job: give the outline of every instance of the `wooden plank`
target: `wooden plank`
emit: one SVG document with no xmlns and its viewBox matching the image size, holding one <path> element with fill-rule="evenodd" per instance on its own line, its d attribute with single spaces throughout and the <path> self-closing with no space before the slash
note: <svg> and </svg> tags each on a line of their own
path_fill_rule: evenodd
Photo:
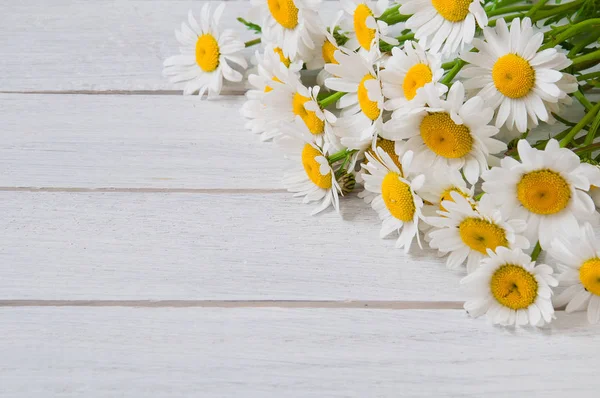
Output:
<svg viewBox="0 0 600 398">
<path fill-rule="evenodd" d="M 178 44 L 173 33 L 187 17 L 188 10 L 193 10 L 198 16 L 205 1 L 179 0 L 97 0 L 92 3 L 85 0 L 54 0 L 49 7 L 47 0 L 31 0 L 24 2 L 8 2 L 0 14 L 0 91 L 131 90 L 172 90 L 176 88 L 161 75 L 163 59 L 178 53 Z M 222 20 L 222 28 L 232 28 L 239 32 L 241 38 L 246 41 L 257 37 L 234 19 L 240 16 L 247 16 L 250 6 L 248 1 L 230 1 Z M 340 7 L 338 1 L 322 4 L 321 14 L 327 22 Z M 255 52 L 252 48 L 244 52 L 248 57 Z"/>
<path fill-rule="evenodd" d="M 495 328 L 480 320 L 471 320 L 461 311 L 319 310 L 245 309 L 159 309 L 113 308 L 77 309 L 1 308 L 0 313 L 3 335 L 0 351 L 0 396 L 14 398 L 139 396 L 266 397 L 398 397 L 496 397 L 536 395 L 546 397 L 596 397 L 600 382 L 597 376 L 598 354 L 597 341 L 598 327 L 587 325 L 583 314 L 561 315 L 553 326 L 544 330 Z"/>
<path fill-rule="evenodd" d="M 355 196 L 343 200 L 343 219 L 333 211 L 314 217 L 307 215 L 312 209 L 287 193 L 273 194 L 90 193 L 0 192 L 0 212 L 3 216 L 0 231 L 0 299 L 89 300 L 387 300 L 410 301 L 458 301 L 465 299 L 458 283 L 464 272 L 446 270 L 443 260 L 430 251 L 415 251 L 411 257 L 394 248 L 394 239 L 379 240 L 380 223 L 374 211 Z"/>
<path fill-rule="evenodd" d="M 41 95 L 28 95 L 0 94 L 0 136 L 0 187 L 154 188 L 227 189 L 280 189 L 284 169 L 291 165 L 281 154 L 274 151 L 271 143 L 261 143 L 257 136 L 244 129 L 244 119 L 238 112 L 244 97 L 222 97 L 214 101 L 201 101 L 196 97 L 143 95 L 139 96 Z"/>
</svg>

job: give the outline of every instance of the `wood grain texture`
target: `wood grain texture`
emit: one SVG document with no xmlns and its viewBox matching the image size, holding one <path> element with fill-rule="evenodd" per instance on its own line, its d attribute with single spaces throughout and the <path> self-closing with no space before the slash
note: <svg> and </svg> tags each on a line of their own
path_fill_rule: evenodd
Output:
<svg viewBox="0 0 600 398">
<path fill-rule="evenodd" d="M 443 262 L 431 250 L 417 251 L 410 257 L 393 247 L 395 240 L 378 238 L 380 225 L 375 213 L 357 197 L 345 198 L 343 219 L 333 212 L 314 217 L 307 215 L 313 209 L 287 194 L 229 194 L 55 193 L 0 192 L 0 212 L 3 216 L 3 226 L 0 230 L 0 299 L 163 300 L 366 300 L 459 301 L 464 298 L 458 287 L 462 272 L 446 270 Z"/>
<path fill-rule="evenodd" d="M 261 143 L 257 136 L 244 129 L 244 119 L 239 113 L 244 97 L 225 96 L 213 101 L 200 101 L 197 97 L 167 96 L 20 95 L 0 94 L 0 187 L 126 188 L 243 189 L 280 189 L 284 168 L 291 166 L 269 143 Z"/>
<path fill-rule="evenodd" d="M 562 314 L 553 326 L 544 330 L 495 328 L 482 319 L 472 320 L 462 311 L 446 311 L 222 309 L 153 309 L 107 308 L 86 309 L 44 308 L 12 309 L 2 308 L 0 312 L 3 334 L 0 350 L 0 397 L 16 398 L 145 396 L 150 398 L 195 396 L 210 397 L 431 397 L 596 397 L 600 384 L 597 375 L 600 350 L 597 344 L 598 327 L 590 328 L 581 314 L 567 316 Z"/>
<path fill-rule="evenodd" d="M 0 91 L 50 91 L 83 90 L 99 91 L 112 90 L 172 90 L 176 88 L 161 75 L 163 59 L 178 53 L 178 44 L 173 33 L 187 17 L 188 10 L 193 10 L 198 16 L 205 1 L 181 0 L 95 0 L 92 7 L 88 0 L 55 0 L 50 3 L 46 0 L 32 0 L 21 2 L 3 1 L 0 16 L 0 70 L 2 74 L 0 81 Z M 250 7 L 248 1 L 230 1 L 222 19 L 222 28 L 235 28 L 244 41 L 254 39 L 255 35 L 234 19 L 240 16 L 246 16 Z M 323 3 L 320 14 L 328 22 L 339 8 L 338 1 Z M 228 85 L 230 90 L 239 91 L 240 85 Z M 249 48 L 245 53 L 248 57 L 255 52 Z"/>
</svg>

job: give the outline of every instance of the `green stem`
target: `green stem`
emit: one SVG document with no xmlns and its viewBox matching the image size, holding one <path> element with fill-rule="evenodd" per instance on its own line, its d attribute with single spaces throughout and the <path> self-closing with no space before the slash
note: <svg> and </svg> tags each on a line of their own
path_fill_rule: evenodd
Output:
<svg viewBox="0 0 600 398">
<path fill-rule="evenodd" d="M 600 128 L 600 111 L 596 116 L 587 134 L 583 146 L 588 146 L 592 144 L 596 136 L 596 131 L 597 133 L 599 126 Z"/>
<path fill-rule="evenodd" d="M 593 107 L 593 106 L 585 96 L 578 90 L 571 94 L 584 106 L 587 111 L 590 111 Z"/>
<path fill-rule="evenodd" d="M 590 145 L 575 149 L 572 151 L 579 155 L 587 153 L 592 152 L 597 149 L 600 149 L 600 143 L 595 143 Z"/>
<path fill-rule="evenodd" d="M 383 12 L 379 18 L 381 20 L 388 17 L 389 15 L 396 14 L 397 12 L 400 7 L 400 5 L 396 5 L 387 9 Z"/>
<path fill-rule="evenodd" d="M 448 70 L 453 68 L 458 60 L 459 59 L 455 59 L 454 61 L 447 62 L 442 64 L 442 68 L 445 70 Z"/>
<path fill-rule="evenodd" d="M 515 5 L 517 6 L 505 7 L 496 9 L 487 13 L 488 17 L 491 17 L 516 12 L 521 12 L 530 10 L 532 8 L 531 5 Z"/>
<path fill-rule="evenodd" d="M 459 59 L 455 65 L 444 77 L 441 81 L 441 83 L 447 85 L 447 87 L 452 80 L 458 73 L 466 63 L 466 62 L 461 59 Z"/>
<path fill-rule="evenodd" d="M 571 26 L 556 36 L 556 38 L 552 41 L 547 43 L 541 47 L 539 51 L 541 51 L 545 49 L 552 48 L 559 44 L 563 42 L 567 39 L 576 35 L 585 29 L 591 29 L 595 25 L 600 25 L 600 18 L 593 18 L 581 22 Z"/>
<path fill-rule="evenodd" d="M 245 42 L 245 47 L 247 48 L 261 43 L 261 38 L 256 38 L 258 39 L 255 39 Z"/>
<path fill-rule="evenodd" d="M 545 5 L 548 1 L 549 0 L 539 0 L 538 3 L 533 6 L 526 14 L 527 17 L 531 17 L 532 16 Z"/>
<path fill-rule="evenodd" d="M 585 126 L 594 118 L 600 109 L 600 101 L 594 105 L 594 106 L 581 120 L 579 123 L 572 128 L 569 132 L 560 142 L 560 147 L 566 147 L 572 140 L 583 128 Z"/>
<path fill-rule="evenodd" d="M 572 65 L 575 65 L 587 62 L 588 61 L 595 61 L 599 59 L 600 59 L 600 50 L 597 50 L 592 52 L 572 59 Z"/>
<path fill-rule="evenodd" d="M 538 258 L 542 250 L 539 241 L 538 241 L 533 249 L 531 257 L 532 261 L 536 261 Z"/>
<path fill-rule="evenodd" d="M 510 23 L 513 19 L 520 17 L 524 16 L 523 15 L 522 13 L 517 13 L 513 14 L 502 17 L 502 19 L 504 19 L 506 23 Z M 489 21 L 488 26 L 493 27 L 495 27 L 497 22 L 500 18 L 498 18 Z"/>
<path fill-rule="evenodd" d="M 594 72 L 586 74 L 583 74 L 577 77 L 577 80 L 580 81 L 584 81 L 593 79 L 598 78 L 600 78 L 600 71 L 598 72 Z"/>
<path fill-rule="evenodd" d="M 332 164 L 344 159 L 348 156 L 357 151 L 355 150 L 344 149 L 327 157 L 328 160 L 330 164 Z"/>
<path fill-rule="evenodd" d="M 327 108 L 327 107 L 336 102 L 346 94 L 345 92 L 337 92 L 319 101 L 318 103 L 321 109 Z"/>
<path fill-rule="evenodd" d="M 384 18 L 381 17 L 377 19 L 386 23 L 390 26 L 403 22 L 407 21 L 410 17 L 410 15 L 395 14 L 391 14 Z"/>
<path fill-rule="evenodd" d="M 577 0 L 572 2 L 553 7 L 547 10 L 542 10 L 537 12 L 537 14 L 532 16 L 531 19 L 534 23 L 541 20 L 548 18 L 552 16 L 561 14 L 574 8 L 579 8 L 587 0 Z"/>
</svg>

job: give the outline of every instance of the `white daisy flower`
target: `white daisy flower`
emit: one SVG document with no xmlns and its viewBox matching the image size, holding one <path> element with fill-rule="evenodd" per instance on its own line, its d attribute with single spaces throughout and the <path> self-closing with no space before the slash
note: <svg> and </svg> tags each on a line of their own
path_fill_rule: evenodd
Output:
<svg viewBox="0 0 600 398">
<path fill-rule="evenodd" d="M 425 102 L 424 95 L 418 95 L 426 84 L 430 83 L 434 85 L 440 96 L 446 92 L 447 87 L 439 82 L 444 73 L 440 56 L 422 49 L 420 45 L 414 42 L 409 41 L 404 44 L 404 50 L 397 47 L 392 48 L 392 56 L 386 60 L 385 69 L 381 70 L 382 92 L 388 100 L 385 104 L 386 110 L 397 111 L 403 111 L 408 105 L 423 106 Z"/>
<path fill-rule="evenodd" d="M 422 170 L 436 170 L 447 168 L 463 171 L 468 183 L 475 184 L 482 172 L 488 169 L 488 156 L 506 150 L 506 145 L 502 142 L 492 138 L 498 131 L 496 127 L 488 125 L 493 115 L 493 110 L 485 107 L 482 99 L 476 96 L 464 102 L 465 93 L 461 82 L 455 82 L 449 91 L 446 100 L 439 99 L 435 85 L 429 84 L 422 88 L 428 107 L 417 108 L 396 116 L 386 122 L 382 136 L 393 140 L 408 139 L 407 148 L 415 152 L 415 161 Z"/>
<path fill-rule="evenodd" d="M 398 167 L 387 152 L 381 148 L 376 148 L 377 159 L 368 153 L 366 155 L 368 162 L 362 165 L 369 173 L 363 173 L 365 191 L 359 194 L 378 214 L 382 222 L 382 228 L 380 232 L 380 237 L 384 238 L 393 232 L 402 230 L 396 243 L 396 247 L 400 248 L 404 247 L 404 251 L 408 253 L 415 235 L 421 247 L 418 235 L 418 224 L 423 204 L 423 200 L 414 192 L 422 187 L 425 179 L 423 175 L 414 175 L 411 166 L 413 155 L 411 151 L 406 152 L 402 158 L 401 162 L 402 168 Z"/>
<path fill-rule="evenodd" d="M 311 134 L 304 131 L 303 124 L 297 122 L 286 125 L 285 133 L 277 137 L 275 142 L 284 152 L 287 157 L 297 164 L 293 170 L 285 174 L 283 184 L 288 191 L 293 192 L 295 197 L 304 197 L 303 203 L 308 203 L 321 200 L 321 204 L 310 214 L 315 215 L 331 206 L 339 213 L 339 194 L 341 190 L 336 180 L 335 173 L 329 163 L 327 156 L 329 148 L 327 143 L 323 148 L 319 148 L 311 138 Z"/>
<path fill-rule="evenodd" d="M 279 120 L 275 120 L 267 113 L 267 107 L 264 102 L 265 95 L 272 90 L 273 82 L 296 81 L 299 77 L 299 71 L 302 67 L 302 63 L 293 63 L 282 56 L 281 50 L 269 45 L 266 47 L 262 57 L 257 51 L 256 56 L 258 62 L 256 74 L 250 74 L 247 79 L 252 87 L 246 94 L 248 99 L 244 104 L 242 108 L 242 114 L 249 119 L 245 127 L 255 133 L 260 134 L 263 141 L 269 140 L 279 134 Z"/>
<path fill-rule="evenodd" d="M 298 56 L 304 60 L 308 60 L 315 46 L 314 38 L 319 35 L 321 22 L 318 14 L 321 0 L 250 0 L 253 8 L 250 12 L 252 17 L 257 14 L 261 21 L 262 33 L 266 41 L 277 44 L 283 51 L 284 56 L 292 58 Z"/>
<path fill-rule="evenodd" d="M 553 271 L 550 266 L 543 264 L 534 265 L 530 257 L 519 249 L 510 249 L 500 246 L 495 252 L 488 250 L 489 257 L 483 259 L 479 268 L 461 281 L 472 292 L 473 298 L 465 303 L 464 307 L 471 317 L 478 317 L 485 314 L 492 323 L 508 326 L 512 325 L 521 326 L 530 324 L 534 326 L 542 326 L 554 319 L 554 310 L 551 300 L 552 292 L 551 287 L 557 286 L 558 282 L 552 276 Z"/>
<path fill-rule="evenodd" d="M 313 57 L 306 64 L 307 70 L 320 70 L 317 76 L 317 83 L 322 86 L 324 85 L 325 78 L 326 79 L 333 76 L 324 69 L 324 65 L 331 63 L 332 64 L 339 64 L 335 57 L 335 54 L 341 46 L 333 34 L 343 14 L 341 10 L 333 20 L 329 28 L 324 30 L 321 36 L 315 40 L 316 45 Z"/>
<path fill-rule="evenodd" d="M 438 210 L 446 211 L 442 204 L 443 201 L 452 201 L 451 193 L 456 192 L 475 204 L 473 197 L 474 192 L 473 187 L 468 188 L 466 182 L 458 170 L 446 169 L 440 169 L 426 174 L 426 181 L 419 193 L 425 204 L 423 210 L 424 216 L 436 216 Z"/>
<path fill-rule="evenodd" d="M 414 32 L 415 37 L 424 48 L 430 48 L 433 53 L 441 50 L 443 54 L 447 56 L 455 52 L 459 49 L 463 49 L 465 44 L 471 43 L 475 35 L 476 23 L 482 28 L 487 26 L 488 18 L 482 6 L 482 0 L 397 0 L 401 5 L 399 12 L 405 15 L 413 15 L 406 21 L 406 27 Z"/>
<path fill-rule="evenodd" d="M 389 44 L 397 45 L 398 41 L 394 38 L 387 35 L 388 27 L 387 23 L 377 20 L 389 6 L 389 0 L 340 0 L 341 7 L 352 19 L 352 24 L 343 28 L 348 31 L 349 41 L 344 45 L 352 50 L 361 49 L 368 51 L 374 50 L 379 51 L 379 39 Z"/>
<path fill-rule="evenodd" d="M 513 218 L 518 218 L 526 221 L 527 225 L 526 235 L 531 242 L 539 241 L 542 248 L 546 249 L 553 239 L 562 235 L 571 236 L 579 234 L 579 222 L 589 221 L 597 216 L 594 203 L 587 192 L 590 186 L 588 165 L 580 163 L 579 157 L 569 149 L 559 147 L 559 143 L 553 139 L 548 142 L 544 151 L 532 148 L 526 140 L 520 140 L 517 147 L 521 163 L 508 156 L 502 159 L 500 167 L 494 167 L 483 174 L 483 190 L 492 197 L 497 205 Z"/>
<path fill-rule="evenodd" d="M 238 40 L 236 34 L 233 30 L 227 29 L 220 33 L 218 28 L 218 24 L 225 7 L 225 3 L 220 3 L 212 15 L 209 2 L 202 7 L 200 23 L 199 25 L 190 11 L 188 15 L 188 24 L 182 23 L 180 31 L 176 30 L 175 35 L 181 45 L 180 50 L 181 54 L 167 58 L 164 62 L 164 74 L 174 83 L 185 82 L 183 94 L 187 95 L 198 92 L 201 98 L 207 91 L 209 98 L 220 94 L 224 78 L 229 81 L 238 82 L 242 81 L 242 74 L 231 67 L 230 62 L 243 68 L 247 68 L 247 63 L 243 56 L 236 54 L 245 48 L 244 43 Z"/>
<path fill-rule="evenodd" d="M 525 224 L 523 220 L 510 220 L 495 207 L 489 195 L 484 195 L 480 201 L 476 204 L 457 191 L 450 191 L 451 200 L 444 200 L 441 205 L 445 209 L 438 211 L 439 217 L 431 217 L 424 219 L 427 223 L 440 229 L 429 232 L 430 246 L 445 254 L 450 253 L 447 260 L 447 268 L 457 269 L 467 260 L 467 272 L 471 273 L 478 268 L 482 259 L 486 257 L 488 250 L 495 251 L 498 247 L 529 249 L 529 241 L 519 233 L 525 231 Z"/>
<path fill-rule="evenodd" d="M 308 88 L 303 85 L 300 80 L 298 75 L 288 75 L 284 81 L 270 83 L 272 88 L 263 96 L 263 102 L 266 107 L 265 112 L 265 117 L 274 122 L 279 124 L 292 122 L 299 116 L 312 135 L 315 142 L 318 146 L 322 147 L 325 140 L 334 146 L 336 149 L 339 148 L 339 139 L 335 136 L 332 125 L 337 119 L 330 111 L 320 108 L 317 98 L 320 91 L 320 87 L 316 86 Z"/>
<path fill-rule="evenodd" d="M 511 130 L 516 127 L 519 132 L 525 132 L 529 126 L 537 126 L 539 120 L 550 121 L 550 112 L 558 110 L 557 106 L 560 101 L 571 101 L 567 94 L 577 89 L 577 82 L 572 76 L 559 71 L 569 66 L 571 62 L 565 55 L 553 48 L 538 52 L 544 38 L 543 31 L 534 32 L 529 18 L 525 18 L 522 22 L 517 18 L 511 22 L 510 32 L 503 19 L 498 20 L 496 27 L 483 29 L 485 41 L 476 39 L 472 42 L 479 52 L 465 52 L 460 56 L 470 64 L 460 74 L 467 79 L 464 84 L 467 89 L 480 89 L 478 95 L 484 99 L 487 105 L 497 110 L 495 123 L 498 128 L 504 124 Z"/>
<path fill-rule="evenodd" d="M 565 305 L 567 313 L 587 308 L 588 321 L 593 324 L 600 322 L 600 241 L 596 236 L 592 227 L 589 223 L 585 223 L 577 235 L 560 237 L 554 240 L 549 249 L 550 255 L 558 261 L 561 273 L 558 277 L 560 285 L 568 287 L 554 299 L 556 307 Z"/>
<path fill-rule="evenodd" d="M 382 126 L 382 118 L 384 98 L 381 89 L 381 82 L 379 78 L 376 62 L 379 54 L 373 50 L 364 57 L 357 53 L 340 50 L 334 53 L 339 64 L 325 64 L 325 69 L 334 76 L 325 80 L 325 84 L 329 89 L 347 93 L 337 102 L 337 107 L 342 109 L 340 117 L 337 122 L 335 132 L 341 139 L 342 144 L 351 149 L 363 150 L 371 146 Z"/>
</svg>

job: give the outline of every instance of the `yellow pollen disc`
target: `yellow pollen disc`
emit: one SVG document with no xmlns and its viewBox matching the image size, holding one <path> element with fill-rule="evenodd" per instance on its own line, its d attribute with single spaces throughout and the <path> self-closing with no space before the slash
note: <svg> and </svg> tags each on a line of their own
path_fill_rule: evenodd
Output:
<svg viewBox="0 0 600 398">
<path fill-rule="evenodd" d="M 264 90 L 265 93 L 269 92 L 273 90 L 270 86 L 266 86 Z M 282 83 L 280 79 L 278 79 L 275 75 L 272 79 L 272 80 L 277 82 Z"/>
<path fill-rule="evenodd" d="M 323 45 L 322 48 L 322 55 L 325 62 L 326 63 L 335 64 L 339 64 L 337 60 L 335 59 L 334 54 L 337 49 L 337 47 L 332 43 L 328 40 L 326 40 Z"/>
<path fill-rule="evenodd" d="M 323 189 L 330 189 L 332 185 L 332 177 L 330 172 L 326 175 L 321 175 L 320 170 L 320 165 L 315 158 L 319 156 L 323 156 L 321 152 L 309 144 L 306 144 L 303 149 L 302 154 L 302 163 L 305 171 L 310 180 L 317 186 Z"/>
<path fill-rule="evenodd" d="M 585 289 L 589 292 L 595 295 L 600 296 L 600 258 L 592 258 L 583 263 L 579 270 L 579 274 L 580 280 Z"/>
<path fill-rule="evenodd" d="M 305 97 L 298 93 L 296 93 L 293 98 L 292 105 L 294 114 L 300 116 L 312 134 L 322 134 L 324 131 L 324 121 L 319 119 L 314 111 L 310 111 L 305 109 L 304 104 L 311 100 L 307 97 Z"/>
<path fill-rule="evenodd" d="M 487 254 L 486 250 L 490 249 L 494 251 L 499 246 L 507 247 L 508 243 L 504 229 L 493 223 L 482 219 L 472 217 L 464 219 L 459 225 L 459 231 L 462 241 L 470 248 L 483 254 Z"/>
<path fill-rule="evenodd" d="M 441 112 L 429 114 L 425 116 L 421 123 L 420 128 L 421 137 L 429 149 L 438 155 L 447 158 L 460 158 L 466 155 L 471 151 L 473 144 L 473 139 L 467 126 L 455 124 L 447 113 Z"/>
<path fill-rule="evenodd" d="M 537 214 L 548 215 L 558 213 L 568 206 L 571 196 L 570 186 L 564 178 L 554 171 L 544 169 L 526 173 L 517 184 L 517 195 L 520 202 L 527 210 Z"/>
<path fill-rule="evenodd" d="M 354 27 L 357 40 L 363 49 L 370 50 L 372 42 L 376 35 L 376 29 L 367 28 L 366 21 L 369 16 L 373 16 L 372 12 L 366 4 L 359 4 L 356 8 L 354 12 Z"/>
<path fill-rule="evenodd" d="M 443 200 L 444 201 L 449 201 L 454 202 L 454 200 L 451 195 L 452 192 L 456 192 L 463 196 L 463 197 L 467 198 L 470 196 L 465 193 L 459 188 L 454 186 L 452 186 L 444 191 L 441 196 L 440 199 L 440 203 L 439 207 L 441 211 L 448 211 L 442 205 Z"/>
<path fill-rule="evenodd" d="M 391 215 L 400 220 L 406 222 L 412 221 L 416 210 L 414 203 L 413 196 L 409 185 L 400 180 L 399 174 L 394 172 L 389 172 L 383 179 L 381 187 L 383 200 Z"/>
<path fill-rule="evenodd" d="M 402 167 L 400 163 L 398 155 L 395 152 L 395 145 L 394 141 L 389 140 L 382 138 L 378 138 L 377 141 L 376 146 L 383 149 L 390 157 L 396 166 L 399 168 L 400 172 L 402 172 Z M 382 161 L 379 157 L 376 152 L 375 153 L 371 147 L 366 151 L 377 160 Z"/>
<path fill-rule="evenodd" d="M 527 308 L 536 301 L 538 289 L 538 283 L 533 274 L 532 274 L 520 266 L 512 264 L 505 264 L 498 268 L 492 276 L 490 284 L 492 294 L 499 303 L 506 307 L 516 310 Z"/>
<path fill-rule="evenodd" d="M 514 54 L 508 54 L 499 58 L 494 65 L 492 69 L 492 77 L 494 84 L 498 91 L 507 97 L 515 99 L 520 98 L 528 94 L 533 88 L 535 81 L 535 71 L 527 61 L 518 55 Z"/>
<path fill-rule="evenodd" d="M 196 62 L 201 69 L 206 72 L 211 72 L 217 69 L 219 65 L 220 49 L 217 40 L 210 34 L 204 34 L 199 36 L 197 41 L 195 50 L 196 58 Z"/>
<path fill-rule="evenodd" d="M 381 112 L 377 102 L 371 101 L 368 97 L 368 92 L 365 86 L 366 81 L 374 79 L 373 75 L 367 74 L 369 75 L 365 75 L 359 84 L 358 89 L 358 100 L 360 107 L 362 111 L 368 118 L 372 120 L 376 120 L 379 116 Z"/>
<path fill-rule="evenodd" d="M 285 57 L 282 49 L 278 47 L 277 47 L 272 50 L 278 55 L 279 55 L 280 61 L 287 67 L 285 68 L 289 68 L 291 61 L 288 57 Z"/>
<path fill-rule="evenodd" d="M 417 90 L 422 87 L 426 84 L 432 81 L 432 77 L 433 77 L 431 69 L 426 64 L 419 63 L 411 67 L 406 74 L 402 85 L 405 97 L 409 100 L 412 100 L 416 95 Z"/>
<path fill-rule="evenodd" d="M 432 0 L 432 5 L 442 17 L 449 21 L 454 22 L 459 22 L 464 20 L 467 16 L 469 12 L 468 9 L 473 0 Z"/>
<path fill-rule="evenodd" d="M 282 26 L 287 29 L 294 29 L 298 24 L 298 9 L 295 5 L 293 0 L 267 0 L 268 6 L 271 14 L 276 21 Z"/>
</svg>

